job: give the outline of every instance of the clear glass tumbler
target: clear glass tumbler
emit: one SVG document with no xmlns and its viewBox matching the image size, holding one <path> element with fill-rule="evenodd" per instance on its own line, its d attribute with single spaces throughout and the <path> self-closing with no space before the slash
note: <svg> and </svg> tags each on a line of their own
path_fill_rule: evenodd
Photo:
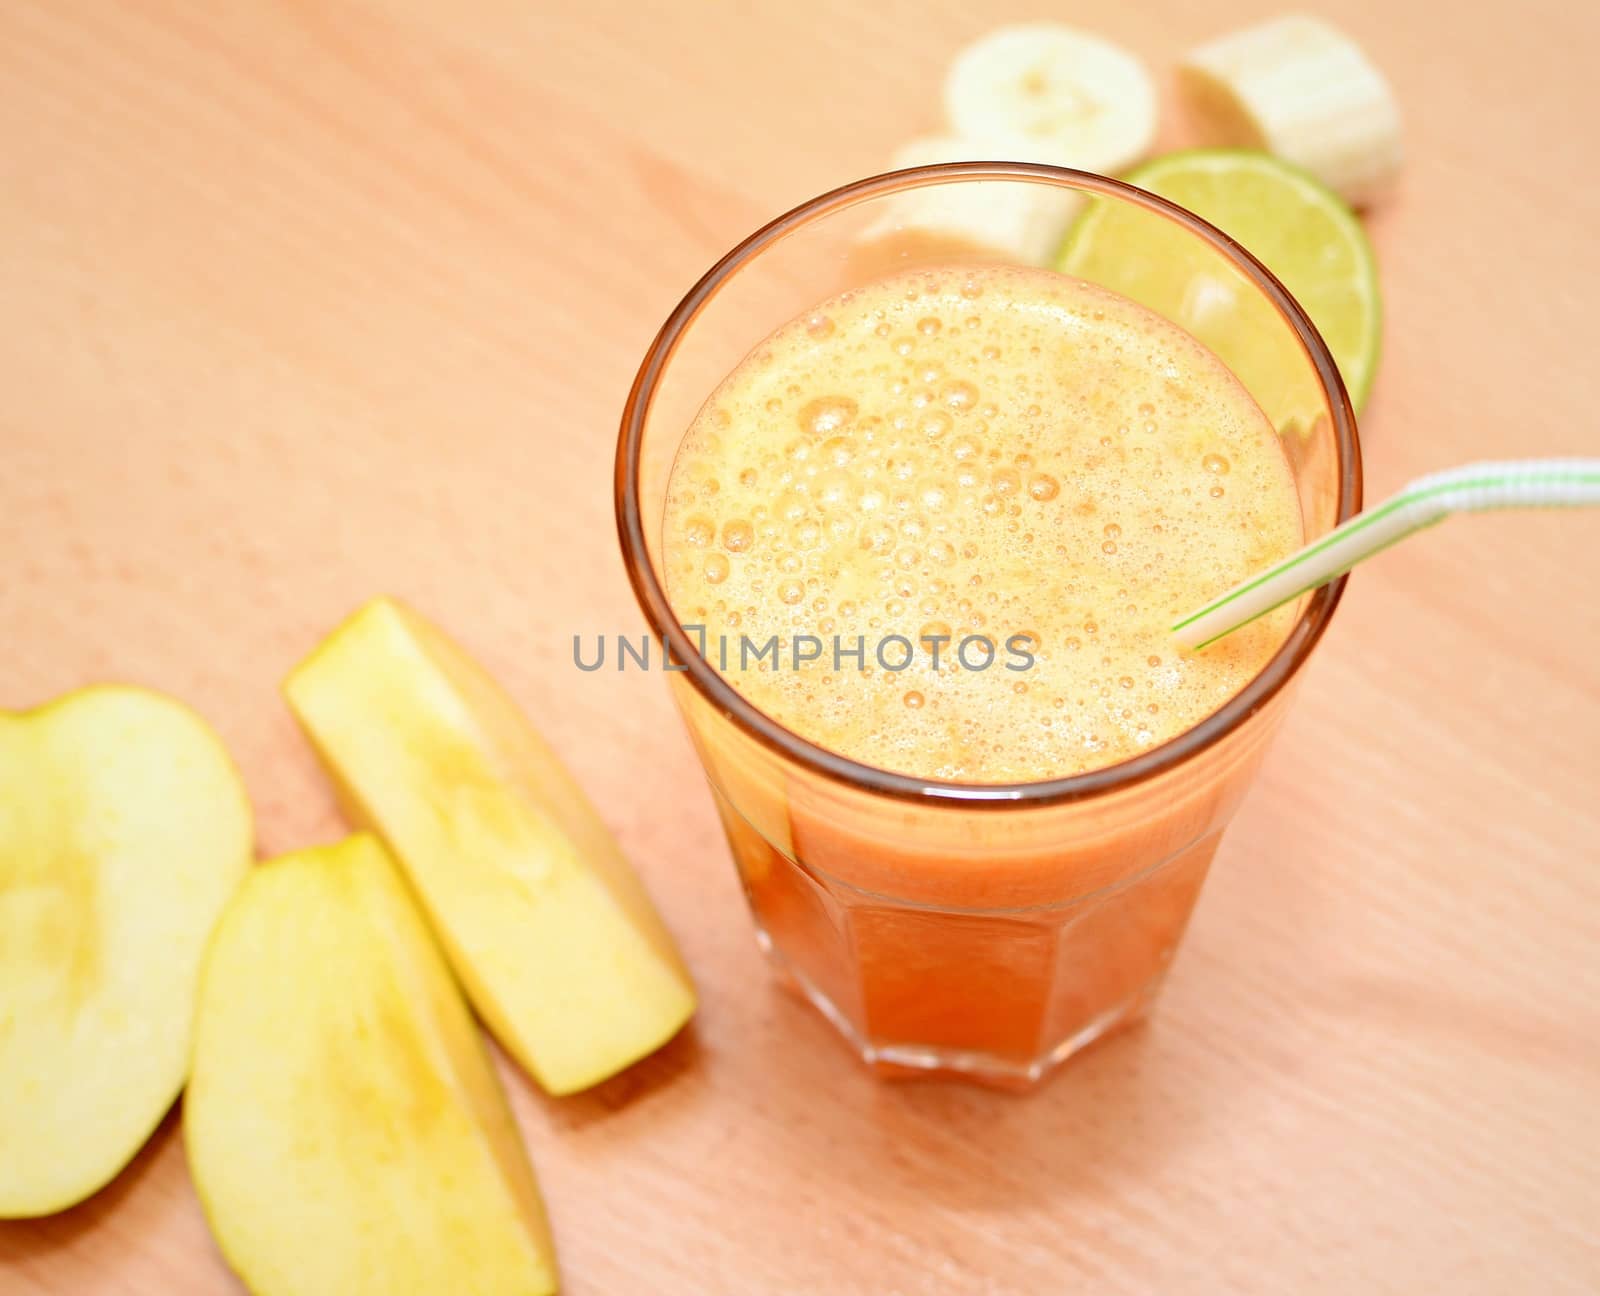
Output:
<svg viewBox="0 0 1600 1296">
<path fill-rule="evenodd" d="M 1015 204 L 1019 186 L 1051 186 L 1063 203 L 1122 203 L 1176 230 L 1174 262 L 1160 273 L 1169 302 L 1174 275 L 1189 276 L 1184 301 L 1207 309 L 1175 320 L 1209 343 L 1240 376 L 1279 431 L 1297 483 L 1308 540 L 1324 533 L 1360 509 L 1360 459 L 1353 414 L 1329 352 L 1303 311 L 1268 271 L 1222 233 L 1171 203 L 1111 179 L 1037 164 L 961 163 L 890 173 L 822 195 L 764 227 L 715 264 L 676 308 L 649 349 L 624 409 L 614 490 L 621 542 L 630 578 L 651 627 L 683 668 L 668 676 L 710 783 L 762 946 L 785 980 L 812 1002 L 868 1064 L 885 1074 L 947 1073 L 1010 1088 L 1029 1088 L 1069 1055 L 1148 1009 L 1171 962 L 1223 831 L 1240 803 L 1288 702 L 1292 684 L 1342 596 L 1342 580 L 1305 597 L 1283 648 L 1243 691 L 1197 726 L 1131 760 L 1080 775 L 1012 786 L 944 783 L 881 770 L 845 758 L 774 722 L 746 701 L 697 651 L 668 604 L 660 565 L 667 473 L 683 433 L 715 386 L 766 336 L 822 299 L 895 268 L 980 260 L 961 245 L 897 244 L 892 264 L 863 253 L 865 233 L 892 226 L 909 190 L 961 185 L 961 203 Z"/>
</svg>

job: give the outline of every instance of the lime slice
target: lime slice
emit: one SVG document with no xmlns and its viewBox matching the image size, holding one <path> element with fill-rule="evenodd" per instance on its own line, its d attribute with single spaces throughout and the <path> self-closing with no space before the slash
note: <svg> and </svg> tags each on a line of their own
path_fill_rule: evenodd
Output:
<svg viewBox="0 0 1600 1296">
<path fill-rule="evenodd" d="M 1380 348 L 1381 308 L 1374 253 L 1357 219 L 1341 199 L 1308 174 L 1264 152 L 1219 149 L 1178 152 L 1155 159 L 1124 177 L 1131 183 L 1174 202 L 1223 230 L 1263 262 L 1306 310 L 1331 351 L 1357 410 L 1364 404 L 1375 372 Z M 1069 233 L 1058 262 L 1061 271 L 1102 284 L 1180 323 L 1227 362 L 1271 416 L 1280 398 L 1303 406 L 1303 379 L 1273 369 L 1275 365 L 1303 371 L 1306 364 L 1268 340 L 1276 334 L 1262 300 L 1218 252 L 1203 246 L 1165 219 L 1123 203 L 1101 199 L 1092 204 Z M 1294 400 L 1283 395 L 1288 387 L 1302 389 Z"/>
</svg>

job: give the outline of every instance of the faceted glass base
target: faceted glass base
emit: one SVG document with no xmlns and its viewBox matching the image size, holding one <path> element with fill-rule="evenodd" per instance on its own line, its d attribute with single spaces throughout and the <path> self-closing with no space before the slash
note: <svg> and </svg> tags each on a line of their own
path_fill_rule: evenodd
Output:
<svg viewBox="0 0 1600 1296">
<path fill-rule="evenodd" d="M 792 967 L 775 947 L 767 932 L 757 925 L 756 939 L 782 986 L 814 1007 L 835 1029 L 847 1045 L 873 1073 L 884 1079 L 947 1078 L 1017 1093 L 1030 1092 L 1072 1056 L 1121 1029 L 1139 1022 L 1148 1014 L 1164 978 L 1159 976 L 1136 994 L 1096 1015 L 1043 1055 L 1029 1060 L 1012 1060 L 990 1053 L 958 1048 L 905 1043 L 869 1041 L 821 989 Z"/>
<path fill-rule="evenodd" d="M 762 948 L 784 981 L 826 1017 L 867 1065 L 882 1076 L 941 1075 L 1016 1090 L 1028 1090 L 1074 1053 L 1146 1013 L 1166 975 L 1220 839 L 1220 830 L 1208 833 L 1157 862 L 1100 888 L 1044 905 L 982 910 L 941 907 L 867 892 L 809 866 L 758 834 L 720 795 L 718 801 Z"/>
</svg>

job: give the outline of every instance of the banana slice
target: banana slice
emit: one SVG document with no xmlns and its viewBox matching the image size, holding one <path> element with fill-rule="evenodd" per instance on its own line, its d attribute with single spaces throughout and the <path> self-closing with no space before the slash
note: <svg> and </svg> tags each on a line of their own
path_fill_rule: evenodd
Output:
<svg viewBox="0 0 1600 1296">
<path fill-rule="evenodd" d="M 1035 182 L 999 181 L 964 181 L 904 191 L 885 200 L 881 214 L 856 238 L 852 261 L 858 273 L 877 275 L 918 265 L 960 261 L 993 261 L 1040 266 L 1051 263 L 1082 200 L 1076 192 Z M 1004 135 L 982 140 L 945 136 L 917 138 L 897 150 L 892 159 L 894 169 L 948 162 L 994 160 L 1063 163 L 1058 154 L 1040 140 Z"/>
<path fill-rule="evenodd" d="M 1145 157 L 1154 142 L 1158 118 L 1157 93 L 1148 73 L 1136 58 L 1109 42 L 1057 23 L 1036 23 L 999 28 L 964 49 L 951 64 L 943 90 L 947 118 L 957 135 L 978 139 L 1018 135 L 1039 142 L 1060 164 L 1105 174 L 1120 172 Z"/>
<path fill-rule="evenodd" d="M 1191 51 L 1179 65 L 1179 85 L 1194 124 L 1209 144 L 1264 148 L 1310 172 L 1353 204 L 1365 204 L 1380 196 L 1397 175 L 1402 159 L 1400 116 L 1392 94 L 1383 76 L 1351 39 L 1322 20 L 1301 16 L 1287 16 L 1216 39 Z"/>
</svg>

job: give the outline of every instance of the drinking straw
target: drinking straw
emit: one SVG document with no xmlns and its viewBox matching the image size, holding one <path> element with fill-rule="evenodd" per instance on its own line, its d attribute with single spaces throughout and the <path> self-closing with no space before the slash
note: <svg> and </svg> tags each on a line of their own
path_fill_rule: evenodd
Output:
<svg viewBox="0 0 1600 1296">
<path fill-rule="evenodd" d="M 1600 459 L 1571 458 L 1473 463 L 1419 477 L 1382 504 L 1361 512 L 1313 543 L 1241 583 L 1175 623 L 1171 632 L 1181 648 L 1201 649 L 1285 603 L 1338 577 L 1365 559 L 1452 514 L 1500 509 L 1600 506 Z"/>
</svg>

